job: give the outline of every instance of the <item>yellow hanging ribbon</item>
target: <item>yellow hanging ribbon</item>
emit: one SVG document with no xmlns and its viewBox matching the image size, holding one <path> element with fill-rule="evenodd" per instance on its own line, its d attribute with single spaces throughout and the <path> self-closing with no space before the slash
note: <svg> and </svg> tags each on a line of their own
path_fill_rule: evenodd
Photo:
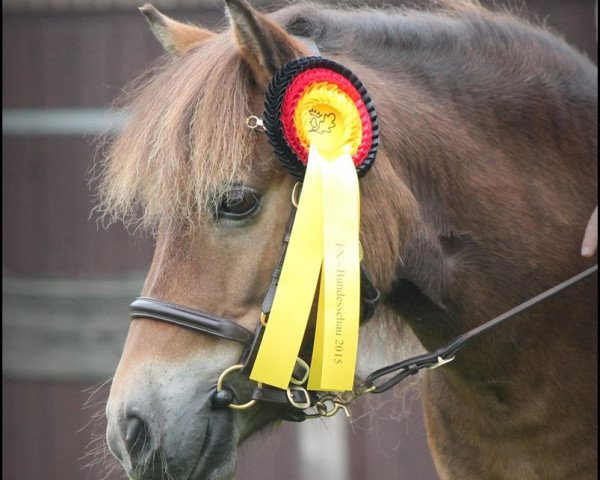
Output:
<svg viewBox="0 0 600 480">
<path fill-rule="evenodd" d="M 334 84 L 321 82 L 309 87 L 297 105 L 294 119 L 299 138 L 310 151 L 299 204 L 272 309 L 250 378 L 280 388 L 287 388 L 302 342 L 320 273 L 319 298 L 315 336 L 308 388 L 314 390 L 340 391 L 352 389 L 356 362 L 360 304 L 359 231 L 359 194 L 358 179 L 352 157 L 361 142 L 362 126 L 356 107 L 351 98 Z"/>
<path fill-rule="evenodd" d="M 358 236 L 359 226 L 358 180 L 355 167 L 349 154 L 343 154 L 334 159 L 322 161 L 323 213 L 323 232 L 324 258 L 321 279 L 321 293 L 319 297 L 319 310 L 322 314 L 318 315 L 308 388 L 312 390 L 340 391 L 352 389 L 354 378 L 359 325 L 360 297 L 359 240 Z M 319 153 L 311 151 L 313 158 Z"/>
<path fill-rule="evenodd" d="M 250 377 L 253 380 L 286 389 L 289 384 L 291 376 L 302 341 L 313 301 L 323 258 L 323 247 L 322 236 L 315 233 L 322 231 L 322 196 L 320 163 L 307 164 L 305 178 L 279 281 L 267 325 Z"/>
</svg>

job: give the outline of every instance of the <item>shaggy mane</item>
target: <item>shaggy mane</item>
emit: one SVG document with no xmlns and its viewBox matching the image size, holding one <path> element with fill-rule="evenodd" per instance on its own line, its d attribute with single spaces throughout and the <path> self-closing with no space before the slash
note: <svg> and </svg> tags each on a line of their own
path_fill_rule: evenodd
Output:
<svg viewBox="0 0 600 480">
<path fill-rule="evenodd" d="M 253 144 L 252 133 L 245 125 L 245 120 L 250 114 L 248 102 L 251 97 L 252 74 L 242 59 L 230 33 L 226 32 L 203 44 L 183 58 L 169 62 L 140 83 L 122 100 L 130 117 L 127 126 L 116 138 L 105 138 L 101 146 L 104 150 L 95 168 L 99 204 L 96 208 L 109 223 L 119 220 L 128 225 L 154 230 L 158 225 L 167 226 L 183 220 L 194 224 L 212 209 L 214 204 L 233 183 L 243 182 L 249 170 Z"/>
</svg>

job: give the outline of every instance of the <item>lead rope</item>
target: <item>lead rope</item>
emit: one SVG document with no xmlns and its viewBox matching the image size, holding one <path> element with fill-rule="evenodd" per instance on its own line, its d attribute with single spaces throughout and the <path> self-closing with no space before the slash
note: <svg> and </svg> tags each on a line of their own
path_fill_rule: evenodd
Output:
<svg viewBox="0 0 600 480">
<path fill-rule="evenodd" d="M 598 266 L 594 265 L 586 270 L 555 286 L 481 325 L 459 336 L 446 345 L 429 354 L 420 355 L 375 371 L 368 376 L 363 386 L 358 389 L 358 393 L 383 393 L 404 379 L 417 373 L 424 368 L 433 369 L 450 362 L 454 359 L 457 352 L 464 347 L 469 340 L 495 327 L 505 321 L 560 292 L 591 275 L 598 270 Z M 374 381 L 398 371 L 393 377 L 376 386 Z"/>
<path fill-rule="evenodd" d="M 459 336 L 444 346 L 429 354 L 423 354 L 382 368 L 370 374 L 363 385 L 359 387 L 353 392 L 345 392 L 338 394 L 327 394 L 320 396 L 315 405 L 316 412 L 306 413 L 306 418 L 331 417 L 341 410 L 350 418 L 347 406 L 356 398 L 368 393 L 377 394 L 385 392 L 406 378 L 415 374 L 424 369 L 433 369 L 454 361 L 456 353 L 466 345 L 468 341 L 537 304 L 549 298 L 595 273 L 598 268 L 597 264 L 584 271 L 530 299 L 485 323 Z M 388 380 L 376 385 L 374 381 L 398 371 Z"/>
</svg>

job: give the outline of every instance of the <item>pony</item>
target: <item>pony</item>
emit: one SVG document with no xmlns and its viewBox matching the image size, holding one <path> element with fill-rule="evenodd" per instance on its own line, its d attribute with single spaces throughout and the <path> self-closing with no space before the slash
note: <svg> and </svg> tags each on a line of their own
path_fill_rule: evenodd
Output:
<svg viewBox="0 0 600 480">
<path fill-rule="evenodd" d="M 504 11 L 493 11 L 470 1 L 442 2 L 423 9 L 344 9 L 301 3 L 263 14 L 243 0 L 226 0 L 229 25 L 218 32 L 170 19 L 148 4 L 141 9 L 169 56 L 130 93 L 128 125 L 110 144 L 98 171 L 99 210 L 110 219 L 152 232 L 157 245 L 142 294 L 234 320 L 237 325 L 254 331 L 285 231 L 294 179 L 284 171 L 263 133 L 246 125 L 247 117 L 261 115 L 264 92 L 273 74 L 290 59 L 311 55 L 313 43 L 322 55 L 351 69 L 368 89 L 379 114 L 380 149 L 372 170 L 360 181 L 363 260 L 383 297 L 371 320 L 361 327 L 357 378 L 364 378 L 374 367 L 400 360 L 419 347 L 429 352 L 590 266 L 595 258 L 581 258 L 578 250 L 586 222 L 597 202 L 597 67 L 550 31 Z M 596 479 L 597 475 L 597 277 L 591 277 L 470 341 L 451 363 L 422 374 L 422 400 L 430 450 L 441 479 Z M 251 435 L 281 419 L 283 409 L 260 403 L 244 411 L 214 408 L 215 386 L 223 370 L 237 363 L 243 346 L 156 320 L 139 318 L 132 321 L 106 406 L 108 445 L 130 478 L 229 479 L 235 475 L 237 446 Z M 230 375 L 238 396 L 251 389 L 248 378 Z"/>
</svg>

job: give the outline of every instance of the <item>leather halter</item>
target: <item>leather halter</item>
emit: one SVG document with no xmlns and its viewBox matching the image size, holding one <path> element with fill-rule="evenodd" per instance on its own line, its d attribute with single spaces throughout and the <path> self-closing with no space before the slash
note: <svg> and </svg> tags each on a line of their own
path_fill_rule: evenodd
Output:
<svg viewBox="0 0 600 480">
<path fill-rule="evenodd" d="M 275 295 L 295 216 L 297 202 L 292 198 L 293 207 L 289 218 L 278 261 L 273 271 L 270 284 L 262 304 L 261 318 L 254 333 L 231 320 L 185 306 L 179 305 L 148 297 L 138 297 L 130 306 L 130 319 L 151 319 L 169 323 L 201 333 L 243 344 L 245 348 L 237 368 L 242 374 L 249 375 L 256 357 Z M 261 385 L 252 391 L 252 401 L 241 406 L 250 406 L 256 401 L 264 401 L 293 406 L 297 408 L 283 413 L 285 419 L 295 421 L 303 420 L 308 417 L 300 410 L 314 405 L 318 400 L 319 395 L 307 392 L 302 386 L 308 375 L 308 366 L 299 358 L 290 383 L 295 384 L 286 390 Z M 361 296 L 360 319 L 361 325 L 370 320 L 381 297 L 380 291 L 374 286 L 365 266 L 361 262 Z M 233 403 L 234 399 L 232 393 L 217 397 L 217 408 L 228 406 L 235 408 L 240 406 Z M 296 380 L 303 377 L 303 381 Z M 295 186 L 293 196 L 297 189 Z M 218 388 L 216 394 L 222 389 Z"/>
<path fill-rule="evenodd" d="M 250 345 L 255 335 L 249 330 L 231 321 L 221 317 L 205 313 L 191 308 L 146 297 L 138 297 L 130 306 L 130 319 L 144 318 L 163 321 L 194 330 L 198 332 L 219 337 L 246 345 Z"/>
</svg>

